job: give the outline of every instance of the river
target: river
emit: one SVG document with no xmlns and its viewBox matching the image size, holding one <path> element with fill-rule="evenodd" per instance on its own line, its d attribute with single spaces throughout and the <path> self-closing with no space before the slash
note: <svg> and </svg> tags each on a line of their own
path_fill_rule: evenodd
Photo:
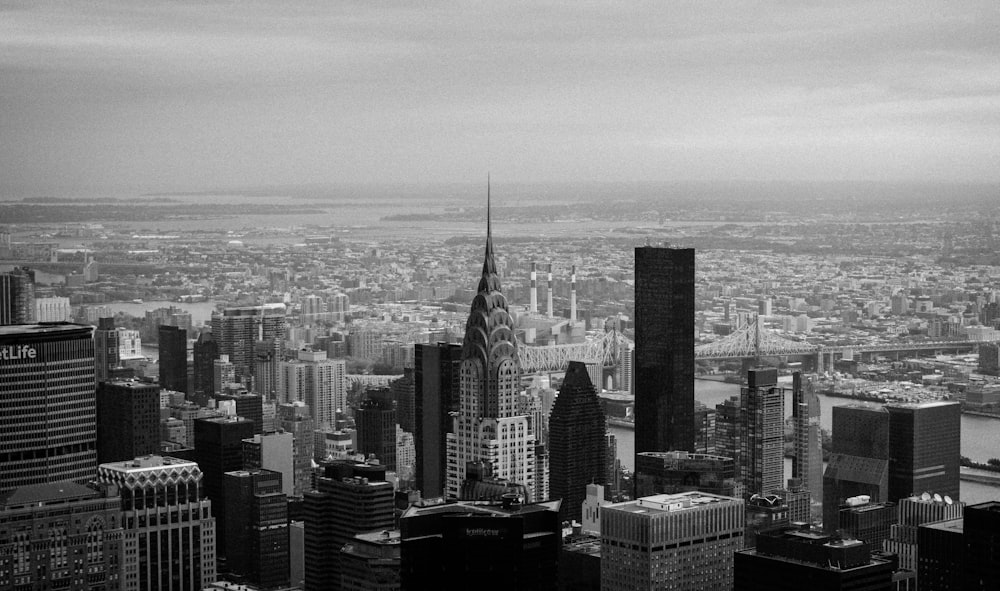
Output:
<svg viewBox="0 0 1000 591">
<path fill-rule="evenodd" d="M 212 301 L 198 302 L 178 302 L 163 300 L 154 300 L 141 303 L 125 302 L 112 302 L 104 304 L 110 308 L 113 314 L 120 312 L 139 318 L 144 318 L 147 311 L 174 306 L 191 314 L 193 327 L 210 322 L 211 315 L 216 309 L 216 302 Z"/>
<path fill-rule="evenodd" d="M 990 458 L 1000 458 L 1000 419 L 995 419 L 963 414 L 961 418 L 961 454 L 977 462 L 984 462 Z M 739 396 L 740 385 L 710 380 L 695 380 L 695 395 L 697 400 L 712 408 L 732 396 Z M 985 484 L 961 481 L 961 499 L 969 504 L 991 500 L 1000 500 L 1000 488 Z M 610 426 L 609 430 L 617 439 L 617 456 L 623 466 L 631 469 L 634 461 L 634 433 L 632 429 Z M 856 403 L 853 400 L 820 395 L 821 415 L 821 424 L 824 429 L 831 430 L 832 420 L 832 407 Z M 790 470 L 790 461 L 786 461 L 786 477 Z M 790 409 L 786 407 L 786 415 L 790 414 Z"/>
</svg>

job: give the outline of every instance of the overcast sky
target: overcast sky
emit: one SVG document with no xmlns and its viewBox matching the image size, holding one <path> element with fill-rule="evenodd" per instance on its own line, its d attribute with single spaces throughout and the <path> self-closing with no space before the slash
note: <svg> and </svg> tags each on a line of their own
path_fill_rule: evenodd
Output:
<svg viewBox="0 0 1000 591">
<path fill-rule="evenodd" d="M 1000 4 L 996 0 L 713 2 L 709 1 L 545 2 L 240 1 L 0 2 L 0 195 L 82 194 L 105 190 L 121 194 L 296 183 L 476 181 L 490 171 L 499 181 L 625 180 L 899 180 L 1000 181 Z"/>
</svg>

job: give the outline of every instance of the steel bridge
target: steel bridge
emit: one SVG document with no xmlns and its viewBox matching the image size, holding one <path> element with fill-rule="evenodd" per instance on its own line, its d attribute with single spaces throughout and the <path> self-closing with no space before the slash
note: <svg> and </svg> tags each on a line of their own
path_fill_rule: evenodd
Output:
<svg viewBox="0 0 1000 591">
<path fill-rule="evenodd" d="M 581 343 L 541 346 L 519 345 L 518 353 L 522 369 L 525 374 L 545 372 L 556 372 L 565 371 L 570 361 L 581 361 L 587 363 L 600 363 L 603 368 L 617 367 L 621 360 L 622 352 L 634 348 L 634 343 L 618 330 L 612 329 Z"/>
</svg>

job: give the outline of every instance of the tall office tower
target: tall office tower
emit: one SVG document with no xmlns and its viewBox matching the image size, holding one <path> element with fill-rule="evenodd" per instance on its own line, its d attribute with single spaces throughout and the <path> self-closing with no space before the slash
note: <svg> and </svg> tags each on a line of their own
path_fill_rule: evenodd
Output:
<svg viewBox="0 0 1000 591">
<path fill-rule="evenodd" d="M 98 382 L 106 381 L 110 377 L 112 370 L 120 365 L 120 352 L 119 333 L 115 327 L 113 317 L 103 318 L 98 318 L 98 325 L 94 333 L 94 341 L 96 376 Z"/>
<path fill-rule="evenodd" d="M 35 322 L 66 322 L 71 321 L 72 315 L 72 308 L 68 297 L 49 297 L 47 298 L 36 298 L 34 303 L 35 307 Z"/>
<path fill-rule="evenodd" d="M 626 344 L 622 346 L 619 365 L 615 371 L 615 389 L 621 391 L 634 395 L 635 391 L 634 376 L 635 350 L 633 346 Z"/>
<path fill-rule="evenodd" d="M 314 450 L 314 422 L 307 406 L 300 401 L 280 404 L 277 409 L 277 427 L 293 435 L 293 491 L 290 496 L 299 497 L 311 487 L 312 465 Z"/>
<path fill-rule="evenodd" d="M 0 494 L 21 486 L 66 480 L 85 483 L 92 479 L 97 466 L 94 355 L 93 326 L 67 324 L 44 325 L 17 325 L 0 327 L 0 403 Z"/>
<path fill-rule="evenodd" d="M 549 419 L 549 498 L 562 499 L 560 510 L 561 519 L 580 521 L 588 484 L 605 485 L 607 473 L 605 447 L 606 420 L 595 389 L 591 382 L 584 364 L 573 360 L 568 367 Z"/>
<path fill-rule="evenodd" d="M 895 503 L 871 503 L 867 497 L 855 497 L 848 500 L 840 510 L 839 517 L 838 531 L 843 536 L 864 541 L 873 549 L 882 549 L 884 540 L 889 539 L 892 528 L 898 522 L 898 508 Z"/>
<path fill-rule="evenodd" d="M 228 308 L 219 313 L 214 313 L 211 318 L 212 334 L 219 343 L 219 355 L 228 355 L 235 368 L 236 380 L 247 386 L 251 385 L 254 373 L 255 343 L 268 340 L 283 341 L 286 322 L 286 309 L 284 304 L 266 304 L 259 306 Z"/>
<path fill-rule="evenodd" d="M 740 426 L 741 455 L 740 470 L 741 481 L 746 495 L 767 494 L 782 488 L 784 472 L 784 389 L 777 386 L 777 369 L 756 368 L 747 371 L 747 386 L 741 389 Z"/>
<path fill-rule="evenodd" d="M 167 325 L 159 325 L 158 330 L 159 382 L 162 388 L 179 392 L 188 393 L 187 331 L 178 327 Z"/>
<path fill-rule="evenodd" d="M 462 350 L 461 345 L 448 343 L 415 344 L 414 391 L 416 465 L 415 469 L 416 487 L 421 490 L 424 498 L 443 497 L 446 477 L 447 455 L 447 435 L 454 428 L 450 413 L 457 413 L 459 408 L 460 369 Z"/>
<path fill-rule="evenodd" d="M 256 434 L 251 438 L 243 439 L 243 462 L 244 470 L 264 469 L 279 473 L 281 477 L 281 492 L 287 496 L 292 496 L 294 491 L 294 437 L 291 433 L 283 432 L 274 432 L 265 434 Z"/>
<path fill-rule="evenodd" d="M 124 527 L 125 572 L 118 587 L 123 591 L 153 591 L 200 590 L 216 580 L 216 522 L 213 516 L 213 502 L 206 497 L 202 482 L 203 475 L 197 463 L 169 457 L 147 456 L 124 462 L 102 464 L 98 469 L 98 480 L 104 484 L 117 486 L 121 496 L 118 520 Z"/>
<path fill-rule="evenodd" d="M 278 399 L 280 379 L 279 375 L 282 358 L 282 351 L 278 348 L 282 342 L 271 339 L 256 342 L 254 346 L 254 356 L 255 368 L 253 386 L 253 392 L 262 396 L 266 399 L 274 400 Z"/>
<path fill-rule="evenodd" d="M 20 267 L 8 272 L 0 273 L 0 325 L 27 324 L 34 322 L 35 309 L 34 292 L 35 272 L 25 267 Z"/>
<path fill-rule="evenodd" d="M 733 554 L 743 548 L 744 505 L 742 500 L 699 492 L 688 492 L 672 495 L 658 495 L 606 506 L 601 509 L 601 589 L 606 591 L 673 588 L 688 591 L 730 589 L 733 579 Z"/>
<path fill-rule="evenodd" d="M 228 412 L 225 414 L 240 416 L 253 422 L 254 433 L 259 434 L 263 433 L 263 401 L 260 395 L 256 394 L 252 394 L 244 390 L 230 393 L 218 393 L 214 397 L 220 410 L 224 410 L 226 406 L 231 404 L 233 412 Z"/>
<path fill-rule="evenodd" d="M 346 408 L 347 401 L 346 362 L 340 359 L 328 360 L 325 351 L 299 350 L 297 360 L 281 362 L 279 376 L 279 400 L 283 402 L 302 401 L 308 406 L 318 429 L 335 427 L 337 414 Z"/>
<path fill-rule="evenodd" d="M 61 589 L 71 591 L 90 591 L 96 589 L 119 589 L 119 581 L 123 579 L 122 523 L 119 517 L 119 500 L 117 491 L 99 486 L 88 487 L 69 481 L 28 485 L 0 495 L 0 556 L 0 584 L 5 589 Z M 85 556 L 86 560 L 74 558 Z"/>
<path fill-rule="evenodd" d="M 694 451 L 694 346 L 695 250 L 648 247 L 635 248 L 635 416 L 635 452 Z"/>
<path fill-rule="evenodd" d="M 390 471 L 396 471 L 396 413 L 391 401 L 378 397 L 367 397 L 355 412 L 356 434 L 357 439 L 356 446 L 357 451 L 369 458 L 373 456 Z"/>
<path fill-rule="evenodd" d="M 501 291 L 494 255 L 491 228 L 488 220 L 485 253 L 481 277 L 466 326 L 460 370 L 460 410 L 455 420 L 453 432 L 447 435 L 448 452 L 446 497 L 458 499 L 469 463 L 487 462 L 494 478 L 524 485 L 532 495 L 535 485 L 534 455 L 535 441 L 526 416 L 516 414 L 516 401 L 520 387 L 521 371 L 513 320 L 509 313 L 506 300 Z"/>
<path fill-rule="evenodd" d="M 874 502 L 886 502 L 890 500 L 888 492 L 889 462 L 889 428 L 888 413 L 880 408 L 857 405 L 849 406 L 833 406 L 832 411 L 832 449 L 823 481 L 823 524 L 828 531 L 835 531 L 840 507 L 847 498 L 866 495 Z"/>
<path fill-rule="evenodd" d="M 1000 589 L 1000 502 L 992 501 L 964 507 L 964 547 L 966 559 L 965 580 L 965 589 L 974 591 Z"/>
<path fill-rule="evenodd" d="M 201 486 L 206 496 L 213 501 L 213 513 L 216 519 L 217 528 L 217 555 L 222 561 L 225 557 L 227 550 L 225 535 L 227 514 L 229 510 L 224 501 L 224 473 L 243 469 L 243 440 L 254 436 L 254 423 L 242 417 L 198 418 L 194 421 L 195 443 L 194 457 L 203 475 Z"/>
<path fill-rule="evenodd" d="M 287 496 L 282 492 L 281 473 L 266 469 L 228 471 L 224 476 L 224 488 L 225 504 L 230 507 L 239 507 L 240 511 L 232 511 L 227 519 L 225 536 L 228 546 L 226 566 L 228 573 L 260 589 L 273 589 L 289 585 L 290 545 Z"/>
<path fill-rule="evenodd" d="M 938 495 L 934 496 L 925 492 L 920 495 L 900 500 L 898 504 L 898 523 L 891 526 L 889 536 L 884 545 L 885 551 L 896 554 L 899 558 L 899 568 L 915 572 L 917 568 L 918 549 L 917 544 L 917 531 L 919 526 L 932 522 L 962 518 L 964 503 L 954 502 L 951 498 L 945 499 Z"/>
<path fill-rule="evenodd" d="M 889 455 L 888 500 L 892 502 L 926 491 L 932 491 L 955 499 L 959 498 L 959 470 L 961 430 L 961 411 L 959 402 L 928 402 L 915 404 L 887 404 L 885 408 L 889 416 Z"/>
<path fill-rule="evenodd" d="M 483 591 L 520 590 L 549 590 L 557 588 L 558 562 L 561 539 L 561 524 L 559 516 L 559 500 L 523 505 L 509 497 L 494 503 L 450 502 L 443 504 L 414 505 L 405 511 L 400 520 L 401 540 L 401 580 L 403 589 L 440 589 L 444 591 L 467 589 L 471 586 Z"/>
<path fill-rule="evenodd" d="M 966 540 L 964 534 L 964 518 L 929 523 L 919 526 L 917 532 L 918 555 L 917 566 L 917 580 L 920 591 L 962 591 L 979 588 L 975 586 L 967 586 L 964 574 L 974 574 L 965 570 L 970 566 L 966 553 Z M 994 589 L 997 587 L 985 587 L 985 589 Z M 991 559 L 995 562 L 995 554 Z"/>
<path fill-rule="evenodd" d="M 160 411 L 160 388 L 156 385 L 130 381 L 106 381 L 98 386 L 96 409 L 97 421 L 97 455 L 98 463 L 104 463 L 129 460 L 136 457 L 158 453 L 160 445 L 159 429 Z"/>
<path fill-rule="evenodd" d="M 635 498 L 664 494 L 673 494 L 697 491 L 724 496 L 734 496 L 736 491 L 735 478 L 735 465 L 733 459 L 729 457 L 707 454 L 696 454 L 682 451 L 672 452 L 643 452 L 636 455 L 635 484 Z"/>
<path fill-rule="evenodd" d="M 390 590 L 401 589 L 400 582 L 401 554 L 400 533 L 397 529 L 357 534 L 341 549 L 342 572 L 341 579 L 344 590 Z"/>
<path fill-rule="evenodd" d="M 223 354 L 213 361 L 213 390 L 210 396 L 211 397 L 225 390 L 229 384 L 236 383 L 235 365 L 230 360 L 228 355 Z"/>
<path fill-rule="evenodd" d="M 414 369 L 410 367 L 404 367 L 404 376 L 389 383 L 397 409 L 397 419 L 400 426 L 403 430 L 409 433 L 414 433 L 416 420 L 415 411 L 415 394 Z"/>
<path fill-rule="evenodd" d="M 711 409 L 700 401 L 696 401 L 694 413 L 695 427 L 695 453 L 709 454 L 714 453 L 715 449 L 714 438 L 715 440 L 715 409 Z"/>
<path fill-rule="evenodd" d="M 214 361 L 219 357 L 218 344 L 211 332 L 203 330 L 193 346 L 193 386 L 194 400 L 200 404 L 207 405 L 208 398 L 215 392 L 214 385 Z"/>
<path fill-rule="evenodd" d="M 315 489 L 305 492 L 303 509 L 305 525 L 305 580 L 308 591 L 338 591 L 342 588 L 341 548 L 357 534 L 377 530 L 392 529 L 394 520 L 393 502 L 394 498 L 393 486 L 385 480 L 385 466 L 344 460 L 333 462 L 322 467 L 322 475 L 316 478 Z"/>
<path fill-rule="evenodd" d="M 892 589 L 892 579 L 895 568 L 893 557 L 873 553 L 865 542 L 826 535 L 805 525 L 794 525 L 762 532 L 757 536 L 757 547 L 735 552 L 735 591 L 800 591 L 804 588 L 814 591 L 871 591 Z"/>
<path fill-rule="evenodd" d="M 815 390 L 815 381 L 810 378 L 803 379 L 802 374 L 796 371 L 793 375 L 792 404 L 794 451 L 792 466 L 792 477 L 798 479 L 801 486 L 808 491 L 813 499 L 819 500 L 823 498 L 823 478 L 822 435 L 820 425 L 820 403 Z"/>
</svg>

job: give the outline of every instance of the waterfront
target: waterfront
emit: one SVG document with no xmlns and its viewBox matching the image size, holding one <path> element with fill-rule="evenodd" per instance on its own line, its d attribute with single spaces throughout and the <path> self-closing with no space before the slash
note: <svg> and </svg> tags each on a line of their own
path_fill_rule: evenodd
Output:
<svg viewBox="0 0 1000 591">
<path fill-rule="evenodd" d="M 961 420 L 961 446 L 962 454 L 977 462 L 985 462 L 989 459 L 1000 457 L 1000 420 L 984 417 L 963 414 Z M 739 396 L 740 385 L 710 380 L 695 380 L 695 398 L 712 408 L 731 396 Z M 961 500 L 971 503 L 1000 499 L 1000 487 L 976 482 L 961 481 Z M 634 461 L 634 433 L 632 429 L 612 426 L 608 429 L 617 439 L 617 456 L 624 466 L 631 469 Z M 820 395 L 821 415 L 821 426 L 829 432 L 832 424 L 832 407 L 858 403 L 850 399 L 837 398 Z M 786 402 L 786 415 L 790 412 Z M 790 463 L 786 460 L 786 473 Z"/>
<path fill-rule="evenodd" d="M 156 300 L 139 303 L 129 302 L 112 302 L 101 304 L 109 307 L 114 315 L 120 312 L 139 318 L 144 318 L 147 311 L 173 306 L 191 314 L 193 326 L 197 326 L 208 323 L 216 307 L 216 301 L 192 302 L 177 302 L 165 300 Z"/>
</svg>

